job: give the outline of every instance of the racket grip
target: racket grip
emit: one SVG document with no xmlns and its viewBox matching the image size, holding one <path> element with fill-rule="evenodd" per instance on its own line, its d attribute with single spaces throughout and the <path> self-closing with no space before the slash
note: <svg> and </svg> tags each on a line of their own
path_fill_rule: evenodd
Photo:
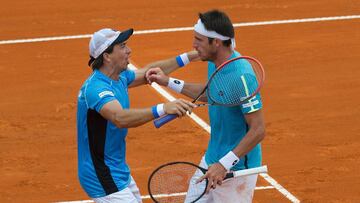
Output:
<svg viewBox="0 0 360 203">
<path fill-rule="evenodd" d="M 165 124 L 173 120 L 178 117 L 176 114 L 170 114 L 166 115 L 155 120 L 153 121 L 155 122 L 153 122 L 156 128 L 159 128 Z"/>
</svg>

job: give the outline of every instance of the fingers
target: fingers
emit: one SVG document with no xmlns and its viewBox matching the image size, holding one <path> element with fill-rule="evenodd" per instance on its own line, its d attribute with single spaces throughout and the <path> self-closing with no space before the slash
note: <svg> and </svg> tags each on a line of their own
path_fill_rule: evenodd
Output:
<svg viewBox="0 0 360 203">
<path fill-rule="evenodd" d="M 147 79 L 150 75 L 159 73 L 161 70 L 160 68 L 156 67 L 157 68 L 152 68 L 148 70 L 145 74 L 145 75 Z"/>
<path fill-rule="evenodd" d="M 152 74 L 148 76 L 147 79 L 148 83 L 151 84 L 153 82 L 155 82 L 159 80 L 160 78 L 160 76 L 156 74 Z"/>
<path fill-rule="evenodd" d="M 148 72 L 145 73 L 145 77 L 149 84 L 150 82 L 150 84 L 155 81 L 156 81 L 154 77 L 155 76 L 162 71 L 161 70 L 161 69 L 157 67 L 156 68 L 152 68 L 146 71 Z"/>
<path fill-rule="evenodd" d="M 217 186 L 218 185 L 222 185 L 222 182 L 226 174 L 226 170 L 222 169 L 218 163 L 216 163 L 209 167 L 209 169 L 205 175 L 200 178 L 197 182 L 201 182 L 202 181 L 206 178 L 208 179 L 208 185 L 206 189 L 206 193 L 208 193 L 211 189 L 215 189 Z"/>
<path fill-rule="evenodd" d="M 184 100 L 180 99 L 179 102 L 180 106 L 181 104 L 182 109 L 184 109 L 186 114 L 186 112 L 191 112 L 194 107 L 195 109 L 196 105 L 191 102 Z"/>
<path fill-rule="evenodd" d="M 145 74 L 145 78 L 150 85 L 153 82 L 155 82 L 159 84 L 159 85 L 166 86 L 168 85 L 169 77 L 166 75 L 164 73 L 161 69 L 162 68 L 156 67 L 158 68 L 152 68 L 148 70 Z"/>
<path fill-rule="evenodd" d="M 178 99 L 172 102 L 169 102 L 165 104 L 165 113 L 170 114 L 176 114 L 180 117 L 185 116 L 186 114 L 186 112 L 191 112 L 192 110 L 192 108 L 196 107 L 196 105 L 188 101 L 182 99 Z"/>
<path fill-rule="evenodd" d="M 196 184 L 201 182 L 205 179 L 207 178 L 207 174 L 204 175 L 197 180 L 196 183 Z"/>
<path fill-rule="evenodd" d="M 216 188 L 216 184 L 213 184 L 213 178 L 211 177 L 209 178 L 208 179 L 208 183 L 206 191 L 206 194 L 208 194 L 211 189 L 215 189 Z"/>
</svg>

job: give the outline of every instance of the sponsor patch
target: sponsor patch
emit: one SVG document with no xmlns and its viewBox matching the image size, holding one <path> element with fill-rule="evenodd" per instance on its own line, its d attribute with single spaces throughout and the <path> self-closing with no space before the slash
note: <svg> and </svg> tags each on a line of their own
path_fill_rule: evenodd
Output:
<svg viewBox="0 0 360 203">
<path fill-rule="evenodd" d="M 100 93 L 99 94 L 100 99 L 101 98 L 107 95 L 114 96 L 114 93 L 110 91 L 104 91 Z"/>
<path fill-rule="evenodd" d="M 249 102 L 242 105 L 243 108 L 253 107 L 254 106 L 258 104 L 259 104 L 259 100 L 251 101 L 249 99 Z"/>
</svg>

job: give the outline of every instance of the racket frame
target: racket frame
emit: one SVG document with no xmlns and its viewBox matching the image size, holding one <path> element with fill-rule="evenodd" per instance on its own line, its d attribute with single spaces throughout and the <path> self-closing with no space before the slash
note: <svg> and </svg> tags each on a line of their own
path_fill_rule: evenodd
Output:
<svg viewBox="0 0 360 203">
<path fill-rule="evenodd" d="M 152 178 L 156 173 L 157 172 L 163 168 L 170 165 L 181 164 L 185 164 L 190 165 L 198 169 L 204 174 L 208 171 L 207 170 L 197 165 L 190 162 L 178 161 L 174 162 L 170 162 L 162 165 L 157 168 L 153 171 L 149 177 L 148 182 L 148 191 L 149 195 L 151 198 L 155 203 L 159 203 L 152 193 L 151 190 L 151 182 Z M 206 192 L 206 190 L 203 191 L 203 192 L 198 198 L 191 202 L 192 203 L 193 203 L 199 200 Z M 205 189 L 206 189 L 208 185 L 208 181 L 206 178 Z"/>
<path fill-rule="evenodd" d="M 205 175 L 208 170 L 190 162 L 180 161 L 176 161 L 174 162 L 170 162 L 162 165 L 157 168 L 153 171 L 149 177 L 148 182 L 148 191 L 151 198 L 154 202 L 158 203 L 158 202 L 154 196 L 151 191 L 151 182 L 152 178 L 156 173 L 157 172 L 163 168 L 169 166 L 169 165 L 182 164 L 190 165 L 198 169 Z M 236 171 L 228 172 L 223 180 L 224 181 L 225 181 L 232 178 L 241 176 L 252 175 L 262 173 L 267 173 L 268 169 L 266 165 L 262 166 L 253 168 L 240 170 Z M 206 192 L 206 189 L 209 183 L 208 184 L 208 179 L 205 179 L 206 183 L 205 185 L 205 189 L 201 195 L 196 199 L 191 203 L 193 203 L 200 199 Z"/>
<path fill-rule="evenodd" d="M 204 93 L 209 91 L 208 87 L 212 80 L 216 74 L 217 73 L 229 63 L 233 62 L 233 61 L 241 59 L 245 59 L 251 61 L 253 61 L 259 65 L 262 77 L 260 81 L 258 81 L 259 84 L 256 90 L 249 96 L 244 99 L 239 103 L 235 104 L 221 104 L 217 103 L 212 99 L 211 98 L 211 94 L 208 93 L 208 100 L 212 100 L 210 102 L 198 104 L 197 103 L 198 107 L 202 106 L 213 105 L 228 106 L 226 107 L 236 106 L 240 105 L 246 102 L 250 99 L 254 97 L 260 90 L 264 82 L 265 78 L 265 72 L 261 63 L 256 59 L 252 57 L 248 56 L 239 56 L 232 59 L 226 61 L 220 65 L 210 77 L 204 88 L 201 92 L 192 102 L 193 103 L 197 102 L 201 97 Z M 176 119 L 178 116 L 175 114 L 166 114 L 161 117 L 156 119 L 153 121 L 156 128 L 159 128 L 172 120 Z"/>
</svg>

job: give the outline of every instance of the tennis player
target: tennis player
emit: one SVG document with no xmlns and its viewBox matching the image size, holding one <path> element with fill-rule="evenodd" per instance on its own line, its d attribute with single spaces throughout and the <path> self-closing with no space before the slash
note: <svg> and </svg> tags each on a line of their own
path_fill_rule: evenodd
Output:
<svg viewBox="0 0 360 203">
<path fill-rule="evenodd" d="M 81 185 L 88 195 L 97 203 L 113 202 L 134 203 L 142 202 L 138 187 L 130 174 L 125 155 L 126 149 L 125 137 L 127 136 L 127 128 L 139 126 L 164 114 L 176 114 L 179 116 L 183 116 L 195 106 L 192 103 L 181 99 L 147 108 L 141 109 L 129 109 L 128 87 L 133 87 L 146 84 L 145 73 L 151 67 L 161 67 L 163 71 L 170 72 L 179 67 L 175 58 L 167 59 L 150 64 L 142 69 L 132 70 L 128 70 L 129 59 L 131 51 L 126 42 L 133 33 L 133 29 L 131 29 L 121 32 L 110 29 L 101 29 L 93 34 L 89 44 L 90 54 L 90 59 L 89 64 L 94 71 L 81 87 L 78 97 L 77 116 L 78 151 L 78 174 Z M 193 51 L 187 55 L 190 59 L 198 55 Z"/>
<path fill-rule="evenodd" d="M 204 176 L 199 170 L 195 173 L 189 186 L 187 198 L 191 196 L 198 197 L 203 190 L 195 190 L 194 184 L 208 178 L 209 183 L 206 194 L 197 202 L 216 203 L 252 202 L 254 189 L 256 185 L 257 175 L 234 178 L 223 182 L 226 172 L 251 168 L 261 166 L 261 161 L 262 157 L 261 152 L 260 141 L 265 137 L 265 131 L 260 94 L 257 95 L 241 106 L 230 107 L 218 106 L 209 106 L 209 113 L 211 129 L 211 136 L 209 141 L 207 150 L 199 165 L 209 170 Z M 235 46 L 234 29 L 229 17 L 224 13 L 217 10 L 213 10 L 205 13 L 200 13 L 198 20 L 194 27 L 194 37 L 193 46 L 198 53 L 202 61 L 208 61 L 208 77 L 210 77 L 217 67 L 227 60 L 240 56 L 238 52 L 234 50 Z M 155 82 L 168 87 L 191 98 L 196 98 L 205 86 L 204 84 L 199 84 L 187 83 L 181 80 L 169 77 L 159 68 L 152 68 L 145 74 L 149 82 Z M 190 59 L 182 59 L 185 57 L 178 57 L 178 62 L 180 66 L 188 63 Z M 199 100 L 206 102 L 208 97 L 204 96 Z"/>
</svg>

